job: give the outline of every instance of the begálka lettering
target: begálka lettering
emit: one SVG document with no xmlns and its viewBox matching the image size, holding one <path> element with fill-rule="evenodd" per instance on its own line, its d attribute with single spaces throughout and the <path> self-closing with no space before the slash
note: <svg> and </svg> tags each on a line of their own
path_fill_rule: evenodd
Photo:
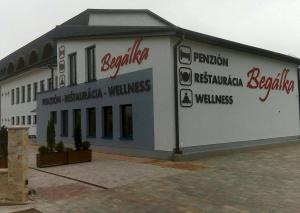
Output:
<svg viewBox="0 0 300 213">
<path fill-rule="evenodd" d="M 247 85 L 248 88 L 253 89 L 267 90 L 267 92 L 264 96 L 260 97 L 259 96 L 259 100 L 263 102 L 266 101 L 272 91 L 276 90 L 277 91 L 283 91 L 287 94 L 289 94 L 294 91 L 294 82 L 293 80 L 289 80 L 288 81 L 287 76 L 289 72 L 289 69 L 285 68 L 279 73 L 277 74 L 275 78 L 273 77 L 261 75 L 261 71 L 259 67 L 254 67 L 246 74 L 249 78 Z"/>
<path fill-rule="evenodd" d="M 204 63 L 213 65 L 224 66 L 228 67 L 229 64 L 228 59 L 228 58 L 223 57 L 222 58 L 220 54 L 216 55 L 218 56 L 214 55 L 210 55 L 202 53 L 196 52 L 193 53 L 193 58 L 194 62 Z"/>
<path fill-rule="evenodd" d="M 243 83 L 241 78 L 233 77 L 231 75 L 227 76 L 221 76 L 217 75 L 209 74 L 206 72 L 202 73 L 195 73 L 194 76 L 194 80 L 196 83 L 211 84 L 215 84 L 229 86 L 243 87 Z"/>
<path fill-rule="evenodd" d="M 136 64 L 140 64 L 144 61 L 148 59 L 149 53 L 149 48 L 146 48 L 140 49 L 140 45 L 143 38 L 139 38 L 134 41 L 134 42 L 133 46 L 128 48 L 126 53 L 123 55 L 116 56 L 112 57 L 111 53 L 109 53 L 105 54 L 101 61 L 102 66 L 101 67 L 101 72 L 105 72 L 114 69 L 116 71 L 109 77 L 114 78 L 118 75 L 118 74 L 121 67 L 128 65 L 138 63 Z"/>
</svg>

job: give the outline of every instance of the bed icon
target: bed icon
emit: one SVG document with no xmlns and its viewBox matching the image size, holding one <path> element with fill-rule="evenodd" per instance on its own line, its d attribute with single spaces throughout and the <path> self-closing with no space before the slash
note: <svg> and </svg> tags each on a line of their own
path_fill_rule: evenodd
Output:
<svg viewBox="0 0 300 213">
<path fill-rule="evenodd" d="M 179 62 L 182 64 L 190 65 L 192 61 L 192 51 L 190 47 L 181 45 L 179 48 L 179 52 L 178 54 L 179 58 Z"/>
</svg>

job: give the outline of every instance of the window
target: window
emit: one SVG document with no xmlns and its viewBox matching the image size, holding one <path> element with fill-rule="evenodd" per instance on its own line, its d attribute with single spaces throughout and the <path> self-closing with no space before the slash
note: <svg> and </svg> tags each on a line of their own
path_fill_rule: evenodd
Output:
<svg viewBox="0 0 300 213">
<path fill-rule="evenodd" d="M 95 66 L 95 47 L 93 46 L 94 47 L 90 47 L 86 49 L 86 60 L 87 76 L 87 80 L 90 81 L 94 80 L 96 79 L 95 70 L 96 69 Z"/>
<path fill-rule="evenodd" d="M 53 90 L 53 87 L 52 78 L 49 78 L 48 81 L 48 90 Z"/>
<path fill-rule="evenodd" d="M 74 122 L 73 125 L 73 131 L 75 127 L 78 126 L 81 128 L 81 110 L 79 109 L 74 109 L 73 112 L 74 117 L 73 122 Z M 73 134 L 75 134 L 74 131 Z"/>
<path fill-rule="evenodd" d="M 13 117 L 11 117 L 11 125 L 15 125 L 15 118 Z"/>
<path fill-rule="evenodd" d="M 33 118 L 33 124 L 36 124 L 37 122 L 37 115 L 34 115 Z"/>
<path fill-rule="evenodd" d="M 50 111 L 50 119 L 53 120 L 54 124 L 58 123 L 57 122 L 57 115 L 56 111 L 52 111 L 51 113 Z"/>
<path fill-rule="evenodd" d="M 18 88 L 16 88 L 16 104 L 19 104 L 20 100 L 20 89 Z"/>
<path fill-rule="evenodd" d="M 58 76 L 55 76 L 55 88 L 58 88 Z"/>
<path fill-rule="evenodd" d="M 87 111 L 87 135 L 90 137 L 95 137 L 96 135 L 96 109 L 94 108 L 88 108 Z"/>
<path fill-rule="evenodd" d="M 31 100 L 31 84 L 28 84 L 27 87 L 27 102 L 30 102 Z"/>
<path fill-rule="evenodd" d="M 112 138 L 113 136 L 113 114 L 112 107 L 110 106 L 106 107 L 103 107 L 103 137 L 108 137 Z"/>
<path fill-rule="evenodd" d="M 25 125 L 25 116 L 22 116 L 22 125 Z"/>
<path fill-rule="evenodd" d="M 122 137 L 127 138 L 132 138 L 133 136 L 133 127 L 132 110 L 132 105 L 122 105 L 121 108 L 121 129 Z"/>
<path fill-rule="evenodd" d="M 20 123 L 20 117 L 18 115 L 16 118 L 16 125 L 19 125 Z"/>
<path fill-rule="evenodd" d="M 76 53 L 69 55 L 69 75 L 70 85 L 74 85 L 77 84 L 77 78 L 76 73 L 77 75 L 76 66 Z"/>
<path fill-rule="evenodd" d="M 63 110 L 62 112 L 61 110 L 61 134 L 63 137 L 67 137 L 68 135 L 68 112 L 67 110 Z"/>
<path fill-rule="evenodd" d="M 27 118 L 27 124 L 30 125 L 31 123 L 31 115 L 28 115 Z"/>
<path fill-rule="evenodd" d="M 44 92 L 45 89 L 44 80 L 41 80 L 40 83 L 40 92 Z"/>
<path fill-rule="evenodd" d="M 23 86 L 21 87 L 22 91 L 22 103 L 26 102 L 25 101 L 25 86 Z"/>
<path fill-rule="evenodd" d="M 14 101 L 15 97 L 14 89 L 12 89 L 11 92 L 11 104 L 14 105 Z"/>
<path fill-rule="evenodd" d="M 37 98 L 38 88 L 38 84 L 36 81 L 34 84 L 34 89 L 33 87 L 34 91 L 34 93 L 33 96 L 34 94 L 33 98 L 34 102 Z"/>
</svg>

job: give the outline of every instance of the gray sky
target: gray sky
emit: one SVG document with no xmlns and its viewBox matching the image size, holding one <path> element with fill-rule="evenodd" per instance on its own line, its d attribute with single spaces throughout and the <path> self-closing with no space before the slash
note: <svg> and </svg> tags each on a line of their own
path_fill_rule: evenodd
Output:
<svg viewBox="0 0 300 213">
<path fill-rule="evenodd" d="M 103 9 L 149 9 L 176 25 L 188 29 L 218 37 L 262 48 L 295 56 L 300 58 L 300 1 L 294 0 L 196 0 L 91 0 L 0 0 L 0 27 L 1 31 L 0 48 L 0 60 L 17 49 L 70 18 L 78 14 L 88 8 Z"/>
</svg>

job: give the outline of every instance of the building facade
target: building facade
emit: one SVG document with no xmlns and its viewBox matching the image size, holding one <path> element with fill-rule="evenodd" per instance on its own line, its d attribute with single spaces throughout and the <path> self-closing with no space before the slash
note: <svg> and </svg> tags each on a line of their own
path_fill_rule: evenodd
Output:
<svg viewBox="0 0 300 213">
<path fill-rule="evenodd" d="M 138 155 L 148 155 L 160 157 L 171 157 L 174 153 L 185 154 L 258 145 L 298 139 L 300 134 L 299 113 L 298 66 L 300 59 L 228 41 L 179 28 L 147 10 L 87 10 L 52 30 L 41 39 L 37 45 L 44 51 L 49 42 L 57 49 L 46 57 L 42 54 L 35 64 L 21 71 L 7 72 L 10 65 L 8 58 L 0 61 L 0 65 L 5 64 L 1 84 L 1 125 L 29 125 L 38 143 L 45 143 L 47 123 L 51 118 L 55 122 L 56 140 L 72 144 L 75 126 L 80 126 L 83 139 L 91 142 L 93 146 L 109 151 Z M 30 58 L 31 48 L 25 46 L 23 50 L 28 52 Z M 16 56 L 9 60 L 18 60 Z M 35 130 L 35 115 L 37 123 Z"/>
</svg>

